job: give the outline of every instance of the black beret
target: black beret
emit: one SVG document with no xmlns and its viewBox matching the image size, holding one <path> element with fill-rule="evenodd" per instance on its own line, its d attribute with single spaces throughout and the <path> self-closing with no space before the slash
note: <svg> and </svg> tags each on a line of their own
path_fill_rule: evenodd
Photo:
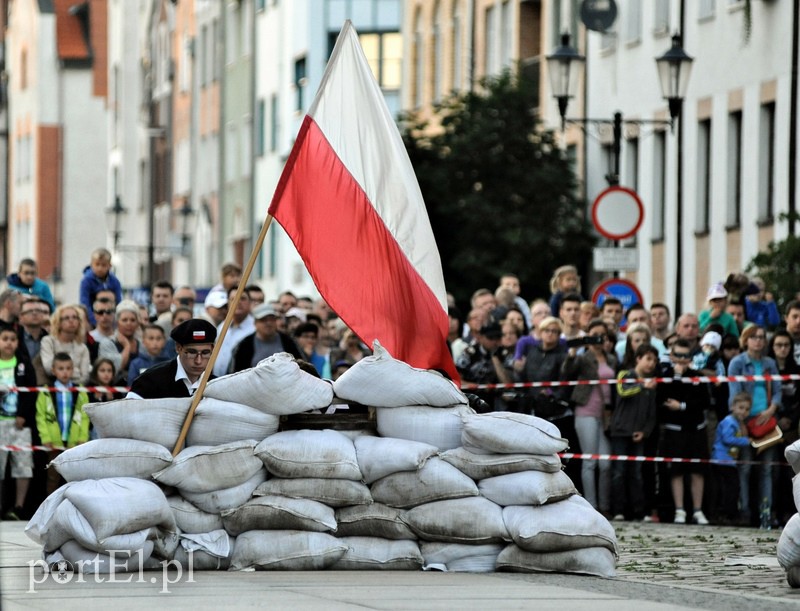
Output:
<svg viewBox="0 0 800 611">
<path fill-rule="evenodd" d="M 194 318 L 185 321 L 173 329 L 170 334 L 175 343 L 184 346 L 194 344 L 212 344 L 216 341 L 217 333 L 216 328 L 209 322 L 203 319 Z"/>
</svg>

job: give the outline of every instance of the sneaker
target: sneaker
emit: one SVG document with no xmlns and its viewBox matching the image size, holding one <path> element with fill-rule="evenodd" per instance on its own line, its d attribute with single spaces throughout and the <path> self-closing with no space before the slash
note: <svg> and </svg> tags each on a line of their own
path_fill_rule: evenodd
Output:
<svg viewBox="0 0 800 611">
<path fill-rule="evenodd" d="M 613 516 L 612 521 L 624 521 L 625 519 L 624 515 L 622 514 L 617 514 Z"/>
<path fill-rule="evenodd" d="M 10 510 L 6 512 L 3 516 L 3 520 L 8 521 L 17 521 L 21 520 L 21 519 L 17 513 L 18 508 L 13 509 L 15 510 Z"/>
<path fill-rule="evenodd" d="M 693 512 L 693 522 L 698 525 L 709 525 L 709 521 L 701 510 L 697 510 Z"/>
<path fill-rule="evenodd" d="M 686 514 L 685 510 L 681 509 L 676 509 L 674 519 L 674 524 L 686 524 Z"/>
<path fill-rule="evenodd" d="M 660 519 L 657 513 L 653 513 L 653 514 L 644 516 L 643 521 L 646 523 L 660 523 Z"/>
</svg>

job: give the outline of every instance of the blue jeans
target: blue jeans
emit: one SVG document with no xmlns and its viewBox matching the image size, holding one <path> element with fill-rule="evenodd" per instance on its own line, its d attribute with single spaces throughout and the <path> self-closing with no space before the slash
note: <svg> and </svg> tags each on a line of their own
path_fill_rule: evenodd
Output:
<svg viewBox="0 0 800 611">
<path fill-rule="evenodd" d="M 634 517 L 641 517 L 644 513 L 644 484 L 642 474 L 642 462 L 613 461 L 611 482 L 612 496 L 611 500 L 612 512 L 615 515 L 624 513 L 626 500 L 630 501 L 631 506 Z M 644 443 L 634 443 L 631 437 L 611 437 L 611 453 L 617 455 L 644 456 Z"/>
<path fill-rule="evenodd" d="M 749 446 L 740 448 L 739 461 L 757 461 L 761 463 L 758 467 L 759 477 L 759 506 L 762 511 L 771 512 L 772 502 L 772 462 L 776 461 L 777 457 L 778 446 L 773 446 L 756 455 L 756 450 Z M 738 464 L 740 485 L 739 498 L 740 511 L 744 517 L 749 518 L 751 514 L 749 493 L 750 485 L 751 464 Z"/>
</svg>

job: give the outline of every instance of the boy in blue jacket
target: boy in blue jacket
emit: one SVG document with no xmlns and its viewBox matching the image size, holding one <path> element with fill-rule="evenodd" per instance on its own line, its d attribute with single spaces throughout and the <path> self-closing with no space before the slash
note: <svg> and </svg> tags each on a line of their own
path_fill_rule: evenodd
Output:
<svg viewBox="0 0 800 611">
<path fill-rule="evenodd" d="M 114 292 L 116 303 L 119 304 L 122 300 L 121 283 L 111 271 L 111 254 L 106 248 L 97 248 L 92 252 L 90 265 L 85 268 L 83 277 L 80 286 L 80 304 L 85 306 L 92 328 L 96 323 L 93 310 L 93 303 L 98 292 L 102 290 L 109 290 Z"/>
<path fill-rule="evenodd" d="M 739 491 L 739 476 L 736 461 L 739 455 L 740 448 L 747 447 L 750 443 L 745 422 L 750 412 L 752 401 L 751 396 L 746 392 L 741 392 L 734 396 L 731 405 L 731 411 L 718 425 L 712 451 L 714 479 L 717 484 L 716 505 L 718 521 L 722 523 L 732 523 L 736 521 L 739 515 L 738 505 Z"/>
</svg>

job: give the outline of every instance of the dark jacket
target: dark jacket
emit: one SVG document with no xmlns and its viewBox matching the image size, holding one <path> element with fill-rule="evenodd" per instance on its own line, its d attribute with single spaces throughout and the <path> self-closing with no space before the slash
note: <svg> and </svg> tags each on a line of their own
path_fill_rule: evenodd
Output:
<svg viewBox="0 0 800 611">
<path fill-rule="evenodd" d="M 18 392 L 17 416 L 24 418 L 25 422 L 25 426 L 31 429 L 34 445 L 39 442 L 36 423 L 36 404 L 37 392 Z M 17 352 L 17 364 L 14 372 L 15 382 L 15 386 L 22 387 L 35 387 L 37 384 L 36 374 L 30 362 L 22 358 L 19 349 Z"/>
<path fill-rule="evenodd" d="M 232 354 L 230 372 L 238 372 L 252 367 L 251 362 L 255 352 L 255 333 L 254 333 L 243 338 L 239 344 L 235 347 Z M 288 334 L 278 331 L 283 351 L 288 353 L 297 359 L 306 360 L 304 356 L 293 340 Z"/>
<path fill-rule="evenodd" d="M 690 430 L 702 428 L 705 423 L 705 411 L 710 405 L 710 395 L 708 383 L 686 383 L 678 381 L 668 383 L 660 383 L 657 388 L 657 404 L 660 411 L 660 422 L 668 428 L 675 430 L 680 426 L 680 430 Z M 661 363 L 657 368 L 657 377 L 670 378 L 675 376 L 674 368 L 671 363 Z M 678 411 L 666 408 L 663 403 L 668 399 L 673 399 L 686 404 L 686 409 Z M 680 377 L 693 377 L 702 376 L 699 372 L 688 367 Z"/>
<path fill-rule="evenodd" d="M 146 399 L 175 397 L 180 398 L 191 396 L 183 381 L 175 379 L 177 371 L 177 358 L 171 360 L 149 368 L 136 379 L 131 386 L 131 391 Z M 209 379 L 215 379 L 213 373 Z"/>
<path fill-rule="evenodd" d="M 617 377 L 617 402 L 612 414 L 609 430 L 609 435 L 613 437 L 630 437 L 636 432 L 643 432 L 646 439 L 650 435 L 657 425 L 656 397 L 656 389 L 645 389 L 640 382 L 622 382 L 621 380 L 638 377 L 635 371 L 621 370 Z"/>
<path fill-rule="evenodd" d="M 574 356 L 567 355 L 562 366 L 562 378 L 568 380 L 595 380 L 599 379 L 599 364 L 593 351 L 587 349 L 583 354 Z M 596 386 L 586 384 L 573 387 L 570 399 L 577 405 L 581 406 L 587 403 L 595 387 Z M 606 353 L 606 358 L 609 366 L 612 370 L 616 370 L 617 366 L 617 358 L 615 354 L 611 353 Z"/>
</svg>

